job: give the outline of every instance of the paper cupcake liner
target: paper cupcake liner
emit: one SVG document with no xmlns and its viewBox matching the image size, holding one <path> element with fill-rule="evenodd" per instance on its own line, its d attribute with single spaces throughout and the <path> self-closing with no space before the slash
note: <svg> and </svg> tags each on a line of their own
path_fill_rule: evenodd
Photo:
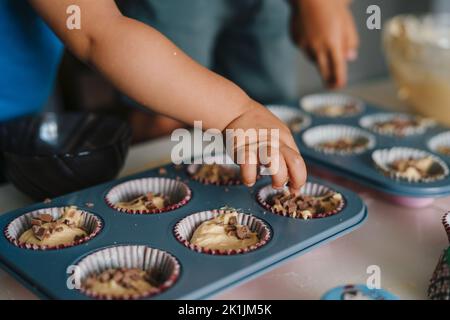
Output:
<svg viewBox="0 0 450 320">
<path fill-rule="evenodd" d="M 270 203 L 271 198 L 275 195 L 283 192 L 288 189 L 286 186 L 284 190 L 279 190 L 273 189 L 271 185 L 268 185 L 259 190 L 257 194 L 257 201 L 267 210 L 275 214 L 280 215 L 286 217 L 297 219 L 303 219 L 299 216 L 295 217 L 290 216 L 288 213 L 277 210 L 276 211 Z M 334 190 L 328 187 L 316 183 L 308 182 L 300 189 L 300 194 L 315 197 L 322 196 L 326 194 L 331 191 L 334 192 Z M 343 210 L 345 206 L 345 201 L 344 196 L 339 206 L 334 210 L 327 212 L 315 215 L 312 219 L 325 218 L 336 214 Z"/>
<path fill-rule="evenodd" d="M 443 224 L 448 237 L 450 243 L 450 212 L 448 212 L 443 216 L 442 221 Z"/>
<path fill-rule="evenodd" d="M 372 154 L 372 158 L 376 166 L 382 173 L 391 178 L 397 180 L 406 181 L 412 183 L 416 183 L 420 182 L 427 183 L 443 179 L 449 174 L 449 170 L 447 165 L 441 159 L 434 155 L 428 152 L 421 150 L 412 148 L 402 147 L 395 147 L 387 149 L 381 149 L 375 150 Z M 434 177 L 418 179 L 409 179 L 402 177 L 400 173 L 395 171 L 388 166 L 393 162 L 400 159 L 410 159 L 408 158 L 416 159 L 430 156 L 436 164 L 437 164 L 443 169 L 443 173 Z"/>
<path fill-rule="evenodd" d="M 283 122 L 287 124 L 297 118 L 303 119 L 298 130 L 294 130 L 293 128 L 290 128 L 292 132 L 296 133 L 302 131 L 311 125 L 311 117 L 305 113 L 300 110 L 296 108 L 280 105 L 268 105 L 267 108 L 270 111 L 276 116 Z"/>
<path fill-rule="evenodd" d="M 368 115 L 361 118 L 360 123 L 362 127 L 377 133 L 381 135 L 396 136 L 407 136 L 424 134 L 427 129 L 435 125 L 435 121 L 427 119 L 421 126 L 416 127 L 412 127 L 404 129 L 400 134 L 394 131 L 389 131 L 380 129 L 375 127 L 375 123 L 384 122 L 397 118 L 404 119 L 413 119 L 417 116 L 407 114 L 399 113 L 377 113 L 379 114 Z"/>
<path fill-rule="evenodd" d="M 238 213 L 237 219 L 239 224 L 248 226 L 251 231 L 257 233 L 260 240 L 258 243 L 247 248 L 235 250 L 217 250 L 201 247 L 190 243 L 190 239 L 197 228 L 204 222 L 212 219 L 225 212 L 225 210 L 210 210 L 192 214 L 184 218 L 177 223 L 174 228 L 174 235 L 179 242 L 191 250 L 202 253 L 214 255 L 228 255 L 243 254 L 257 249 L 268 243 L 271 238 L 271 231 L 268 225 L 262 220 L 249 214 L 242 213 Z"/>
<path fill-rule="evenodd" d="M 153 272 L 157 272 L 160 284 L 149 291 L 139 295 L 129 296 L 116 296 L 97 293 L 90 289 L 85 288 L 81 286 L 80 291 L 84 294 L 95 299 L 105 299 L 109 300 L 114 299 L 125 300 L 147 298 L 163 292 L 175 284 L 179 277 L 181 268 L 177 259 L 167 252 L 142 245 L 131 245 L 127 246 L 116 246 L 102 249 L 86 256 L 76 264 L 77 268 L 75 269 L 78 274 L 81 284 L 89 276 L 93 274 L 98 274 L 109 268 L 136 268 Z"/>
<path fill-rule="evenodd" d="M 106 203 L 113 209 L 124 213 L 133 214 L 155 214 L 174 210 L 181 207 L 190 201 L 192 193 L 189 187 L 183 182 L 177 180 L 161 177 L 155 177 L 151 178 L 144 178 L 132 180 L 122 183 L 114 187 L 106 194 L 105 199 Z M 135 210 L 120 208 L 115 205 L 116 203 L 124 201 L 129 201 L 140 196 L 147 194 L 148 192 L 152 192 L 156 194 L 161 194 L 167 196 L 171 204 L 161 209 L 145 210 Z"/>
<path fill-rule="evenodd" d="M 82 212 L 83 217 L 81 226 L 88 234 L 88 235 L 76 241 L 66 244 L 57 245 L 57 246 L 40 245 L 24 243 L 19 241 L 21 235 L 32 227 L 31 220 L 37 217 L 41 214 L 51 214 L 55 220 L 60 217 L 62 213 L 62 210 L 66 207 L 54 207 L 50 208 L 45 208 L 26 213 L 12 220 L 6 227 L 4 231 L 5 237 L 14 245 L 21 248 L 33 250 L 53 250 L 76 246 L 92 239 L 101 231 L 103 225 L 101 219 L 95 215 L 84 210 L 76 209 Z"/>
<path fill-rule="evenodd" d="M 321 117 L 336 118 L 347 118 L 356 116 L 360 114 L 364 111 L 365 107 L 364 102 L 360 99 L 348 95 L 340 94 L 326 94 L 318 94 L 308 95 L 304 97 L 300 100 L 300 106 L 307 112 L 312 113 L 316 115 Z M 356 112 L 341 116 L 334 117 L 332 116 L 320 115 L 316 113 L 316 110 L 326 105 L 350 105 L 348 104 L 355 105 L 358 111 Z"/>
<path fill-rule="evenodd" d="M 374 147 L 376 143 L 375 137 L 371 134 L 359 128 L 345 125 L 323 125 L 321 126 L 317 126 L 307 130 L 302 137 L 305 144 L 309 147 L 315 150 L 326 154 L 349 155 L 353 155 L 360 154 Z M 352 150 L 336 150 L 332 148 L 324 148 L 319 146 L 319 144 L 330 141 L 333 141 L 345 138 L 354 139 L 361 138 L 365 138 L 369 141 L 365 147 L 359 147 Z"/>
<path fill-rule="evenodd" d="M 441 153 L 438 149 L 441 147 L 446 147 L 450 148 L 450 131 L 448 131 L 437 135 L 433 137 L 428 141 L 427 145 L 430 150 L 436 153 L 442 154 L 442 155 L 446 156 L 450 156 L 450 155 L 445 154 Z"/>
<path fill-rule="evenodd" d="M 438 263 L 433 273 L 428 289 L 428 297 L 432 300 L 450 300 L 450 268 L 449 261 L 447 261 L 447 255 L 445 250 L 440 258 Z"/>
<path fill-rule="evenodd" d="M 224 185 L 229 186 L 242 184 L 240 177 L 240 167 L 234 163 L 230 156 L 221 154 L 215 156 L 205 157 L 202 164 L 189 164 L 186 169 L 189 176 L 194 180 L 206 185 Z M 205 178 L 197 177 L 194 176 L 196 172 L 200 169 L 202 165 L 208 164 L 212 164 L 216 163 L 222 166 L 230 168 L 234 170 L 237 174 L 239 178 L 237 179 L 231 179 L 226 183 L 222 183 Z"/>
</svg>

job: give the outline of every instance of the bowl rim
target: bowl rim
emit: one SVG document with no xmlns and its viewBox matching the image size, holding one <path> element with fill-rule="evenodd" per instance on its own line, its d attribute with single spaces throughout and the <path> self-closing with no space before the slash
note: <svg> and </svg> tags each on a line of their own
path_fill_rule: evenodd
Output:
<svg viewBox="0 0 450 320">
<path fill-rule="evenodd" d="M 97 152 L 101 152 L 117 144 L 118 141 L 125 141 L 128 146 L 130 145 L 132 136 L 132 130 L 130 126 L 127 122 L 116 116 L 95 112 L 76 112 L 72 111 L 68 112 L 56 112 L 50 111 L 48 112 L 43 112 L 36 115 L 29 115 L 9 120 L 0 125 L 0 127 L 7 127 L 10 123 L 30 120 L 31 119 L 42 119 L 45 115 L 68 116 L 72 116 L 76 115 L 81 116 L 93 116 L 103 118 L 111 119 L 119 124 L 120 130 L 123 131 L 120 135 L 121 138 L 116 140 L 92 149 L 82 149 L 75 152 L 71 152 L 42 154 L 26 154 L 15 152 L 0 143 L 0 153 L 3 153 L 5 157 L 10 156 L 22 159 L 26 158 L 29 159 L 42 159 L 71 158 L 87 156 Z"/>
</svg>

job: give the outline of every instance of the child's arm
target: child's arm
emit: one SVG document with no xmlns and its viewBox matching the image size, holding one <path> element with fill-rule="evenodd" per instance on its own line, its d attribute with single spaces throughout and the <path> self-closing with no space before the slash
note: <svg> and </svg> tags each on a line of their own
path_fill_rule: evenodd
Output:
<svg viewBox="0 0 450 320">
<path fill-rule="evenodd" d="M 358 46 L 358 35 L 349 6 L 352 0 L 290 0 L 293 12 L 292 29 L 294 40 L 318 66 L 321 75 L 325 83 L 332 88 L 336 88 L 341 87 L 346 84 L 347 78 L 347 62 L 356 59 Z"/>
<path fill-rule="evenodd" d="M 263 107 L 249 97 L 235 84 L 197 64 L 166 38 L 154 29 L 134 20 L 122 16 L 113 0 L 28 0 L 35 8 L 76 56 L 87 63 L 91 64 L 100 71 L 119 89 L 132 98 L 155 111 L 190 124 L 197 120 L 203 120 L 203 128 L 216 128 L 220 130 L 236 128 L 280 128 L 280 148 L 274 151 L 280 153 L 280 170 L 273 177 L 274 187 L 280 187 L 289 179 L 291 188 L 296 191 L 304 184 L 306 177 L 305 166 L 288 128 Z M 81 7 L 81 30 L 70 30 L 65 26 L 68 15 L 66 11 L 70 4 Z M 245 184 L 252 185 L 256 180 L 256 165 L 242 165 L 242 173 Z"/>
</svg>

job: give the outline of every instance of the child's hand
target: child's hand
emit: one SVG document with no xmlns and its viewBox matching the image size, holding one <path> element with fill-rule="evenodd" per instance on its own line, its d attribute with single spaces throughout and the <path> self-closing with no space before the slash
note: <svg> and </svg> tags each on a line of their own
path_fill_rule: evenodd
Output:
<svg viewBox="0 0 450 320">
<path fill-rule="evenodd" d="M 299 47 L 305 50 L 306 54 L 317 64 L 321 75 L 327 86 L 331 88 L 338 88 L 344 86 L 347 81 L 347 61 L 352 61 L 356 59 L 359 42 L 358 36 L 352 15 L 349 6 L 350 0 L 291 0 L 293 7 L 292 32 L 294 40 Z"/>
<path fill-rule="evenodd" d="M 269 148 L 272 171 L 272 186 L 277 189 L 282 188 L 288 181 L 291 192 L 297 193 L 306 181 L 306 167 L 288 127 L 264 107 L 252 101 L 250 107 L 240 116 L 232 121 L 226 128 L 235 130 L 240 129 L 246 130 L 251 129 L 279 129 L 279 140 L 278 147 L 270 146 Z M 256 152 L 246 152 L 245 164 L 241 164 L 241 174 L 243 183 L 251 187 L 256 181 L 259 166 L 261 162 Z M 265 147 L 268 142 L 270 145 L 270 137 L 262 137 L 246 139 L 243 143 L 235 143 L 234 150 L 244 150 L 248 151 L 252 146 Z"/>
</svg>

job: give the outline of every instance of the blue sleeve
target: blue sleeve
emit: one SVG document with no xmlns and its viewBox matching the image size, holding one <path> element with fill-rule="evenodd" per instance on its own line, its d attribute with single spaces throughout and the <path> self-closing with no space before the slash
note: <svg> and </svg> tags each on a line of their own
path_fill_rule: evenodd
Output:
<svg viewBox="0 0 450 320">
<path fill-rule="evenodd" d="M 38 112 L 46 103 L 53 90 L 57 73 L 63 50 L 63 45 L 45 23 L 34 11 L 25 0 L 0 0 L 0 39 L 2 39 L 2 49 L 0 53 L 0 121 L 27 114 Z"/>
</svg>

